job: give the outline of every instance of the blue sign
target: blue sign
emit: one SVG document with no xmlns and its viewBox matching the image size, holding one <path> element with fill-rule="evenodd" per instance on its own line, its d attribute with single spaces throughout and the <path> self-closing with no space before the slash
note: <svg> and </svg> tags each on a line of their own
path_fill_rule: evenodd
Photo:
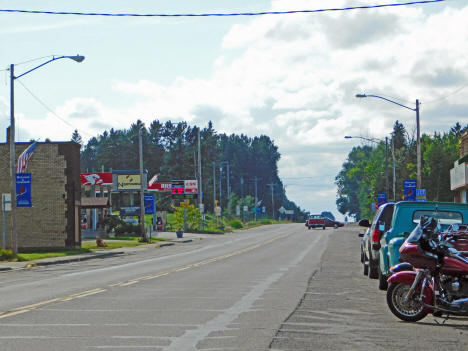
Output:
<svg viewBox="0 0 468 351">
<path fill-rule="evenodd" d="M 16 176 L 16 191 L 17 203 L 17 207 L 32 207 L 31 194 L 31 173 L 17 173 Z"/>
<path fill-rule="evenodd" d="M 145 214 L 154 214 L 154 194 L 145 194 L 144 196 L 145 210 Z"/>
<path fill-rule="evenodd" d="M 426 189 L 417 189 L 416 192 L 416 196 L 420 197 L 419 196 L 423 197 L 426 196 Z"/>
<path fill-rule="evenodd" d="M 386 193 L 378 193 L 378 205 L 379 207 L 384 204 L 387 203 L 387 197 Z"/>
<path fill-rule="evenodd" d="M 261 207 L 257 207 L 257 215 L 261 215 L 261 211 L 262 211 Z"/>
<path fill-rule="evenodd" d="M 404 180 L 404 200 L 407 201 L 416 201 L 416 197 L 417 181 L 415 180 Z"/>
</svg>

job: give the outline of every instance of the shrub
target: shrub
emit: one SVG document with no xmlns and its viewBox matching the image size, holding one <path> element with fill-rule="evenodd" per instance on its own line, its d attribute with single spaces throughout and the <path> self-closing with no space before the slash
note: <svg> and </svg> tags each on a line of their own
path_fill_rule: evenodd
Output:
<svg viewBox="0 0 468 351">
<path fill-rule="evenodd" d="M 230 226 L 234 229 L 238 229 L 243 228 L 243 225 L 241 221 L 239 220 L 231 220 L 229 223 Z"/>
<path fill-rule="evenodd" d="M 271 220 L 267 219 L 263 219 L 261 222 L 261 224 L 270 224 L 273 222 Z"/>
<path fill-rule="evenodd" d="M 0 249 L 0 261 L 5 261 L 12 260 L 14 257 L 12 251 L 13 250 L 8 250 Z"/>
</svg>

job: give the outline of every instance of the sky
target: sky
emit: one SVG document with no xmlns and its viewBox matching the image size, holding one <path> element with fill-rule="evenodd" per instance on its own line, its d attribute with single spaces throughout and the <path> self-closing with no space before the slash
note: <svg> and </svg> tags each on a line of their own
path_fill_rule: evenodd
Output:
<svg viewBox="0 0 468 351">
<path fill-rule="evenodd" d="M 15 110 L 17 141 L 26 142 L 32 139 L 67 141 L 77 128 L 85 142 L 107 130 L 128 128 L 140 118 L 148 127 L 153 120 L 183 122 L 203 127 L 212 121 L 217 132 L 243 134 L 251 137 L 266 135 L 273 139 L 280 151 L 279 175 L 285 185 L 287 197 L 303 209 L 312 213 L 331 211 L 339 220 L 344 217 L 337 212 L 335 178 L 353 147 L 361 144 L 362 139 L 343 139 L 347 135 L 384 139 L 389 136 L 397 119 L 410 131 L 415 130 L 415 112 L 377 98 L 356 99 L 356 94 L 381 95 L 414 109 L 416 98 L 420 101 L 421 133 L 447 131 L 457 122 L 468 124 L 468 87 L 450 95 L 468 83 L 468 0 L 455 0 L 438 3 L 346 11 L 255 16 L 213 17 L 113 17 L 10 13 L 0 12 L 0 72 L 4 74 L 4 84 L 0 84 L 0 130 L 6 131 L 10 123 L 10 84 L 8 66 L 14 63 L 17 76 L 49 60 L 52 55 L 83 55 L 87 58 L 80 64 L 66 58 L 54 61 L 15 81 Z M 359 1 L 355 0 L 228 0 L 139 0 L 61 1 L 1 0 L 0 9 L 108 13 L 165 14 L 188 13 L 224 13 L 307 10 L 402 3 L 394 0 Z M 0 132 L 0 142 L 5 142 L 5 132 Z M 397 186 L 403 187 L 403 180 L 397 180 Z"/>
</svg>

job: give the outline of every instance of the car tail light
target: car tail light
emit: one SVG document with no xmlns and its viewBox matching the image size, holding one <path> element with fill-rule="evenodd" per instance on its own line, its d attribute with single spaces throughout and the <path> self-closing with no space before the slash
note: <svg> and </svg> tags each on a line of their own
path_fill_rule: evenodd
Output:
<svg viewBox="0 0 468 351">
<path fill-rule="evenodd" d="M 372 241 L 375 242 L 379 242 L 379 234 L 380 232 L 378 228 L 375 228 L 372 235 Z"/>
<path fill-rule="evenodd" d="M 380 246 L 379 238 L 380 240 L 379 236 L 380 232 L 378 228 L 375 228 L 372 234 L 372 250 L 380 250 L 381 244 Z"/>
</svg>

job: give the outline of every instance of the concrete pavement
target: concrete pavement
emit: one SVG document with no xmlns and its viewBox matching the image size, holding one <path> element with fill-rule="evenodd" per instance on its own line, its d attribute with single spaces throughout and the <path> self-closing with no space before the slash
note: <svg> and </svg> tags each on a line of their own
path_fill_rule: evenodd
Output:
<svg viewBox="0 0 468 351">
<path fill-rule="evenodd" d="M 162 247 L 189 242 L 215 236 L 219 234 L 208 234 L 186 233 L 183 234 L 183 238 L 177 238 L 176 233 L 174 232 L 160 232 L 156 233 L 152 233 L 152 238 L 158 237 L 159 238 L 169 239 L 171 241 L 161 241 L 153 242 L 150 244 L 133 247 L 126 247 L 115 249 L 103 249 L 99 251 L 90 253 L 86 253 L 74 255 L 33 260 L 34 261 L 14 262 L 0 262 L 0 271 L 7 271 L 15 269 L 21 269 L 39 266 L 62 264 L 76 262 L 84 261 L 92 259 L 101 259 L 117 255 L 121 255 L 149 249 Z M 95 241 L 95 239 L 87 237 L 82 239 L 85 241 Z M 106 238 L 102 240 L 106 243 Z M 129 242 L 121 240 L 120 242 Z M 108 240 L 114 242 L 115 240 Z"/>
</svg>

